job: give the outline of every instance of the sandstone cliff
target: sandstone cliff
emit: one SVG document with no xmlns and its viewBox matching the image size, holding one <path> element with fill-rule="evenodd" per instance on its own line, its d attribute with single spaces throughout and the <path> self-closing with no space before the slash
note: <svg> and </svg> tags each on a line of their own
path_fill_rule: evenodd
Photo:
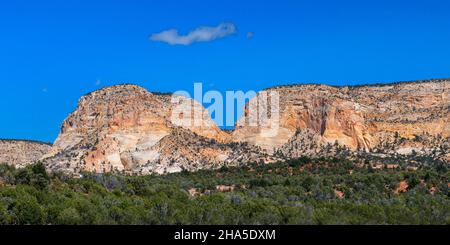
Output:
<svg viewBox="0 0 450 245">
<path fill-rule="evenodd" d="M 100 172 L 123 172 L 133 174 L 163 173 L 216 168 L 259 161 L 269 162 L 303 156 L 321 157 L 402 156 L 419 155 L 446 162 L 450 162 L 450 81 L 446 80 L 349 87 L 335 87 L 323 85 L 295 85 L 270 88 L 260 93 L 276 92 L 280 97 L 268 97 L 271 102 L 262 107 L 269 112 L 266 116 L 264 125 L 253 125 L 249 123 L 256 114 L 259 119 L 260 111 L 254 112 L 254 106 L 259 104 L 259 98 L 252 99 L 245 108 L 245 116 L 238 121 L 235 130 L 229 133 L 221 130 L 215 125 L 202 105 L 188 98 L 166 94 L 154 94 L 141 87 L 133 85 L 122 85 L 105 88 L 86 95 L 81 98 L 76 109 L 63 123 L 60 134 L 49 152 L 42 158 L 50 170 L 77 173 L 85 171 Z"/>
<path fill-rule="evenodd" d="M 450 80 L 445 80 L 426 81 L 366 86 L 344 87 L 335 87 L 323 85 L 296 85 L 271 88 L 262 92 L 266 93 L 275 92 L 279 95 L 279 128 L 276 133 L 268 136 L 265 132 L 268 128 L 248 124 L 255 115 L 248 113 L 237 123 L 237 128 L 233 134 L 235 140 L 260 146 L 272 153 L 278 152 L 287 157 L 293 157 L 305 154 L 310 155 L 319 155 L 327 145 L 346 148 L 354 152 L 360 151 L 393 154 L 407 154 L 416 153 L 434 156 L 445 160 L 449 158 L 450 134 Z M 258 103 L 258 99 L 254 99 L 247 105 L 247 109 L 253 105 Z"/>
<path fill-rule="evenodd" d="M 0 140 L 0 164 L 3 163 L 14 165 L 18 167 L 21 167 L 39 160 L 50 150 L 51 146 L 45 143 L 33 141 L 15 140 Z"/>
<path fill-rule="evenodd" d="M 113 171 L 135 173 L 139 174 L 177 172 L 184 170 L 194 170 L 217 167 L 227 164 L 237 164 L 242 161 L 255 160 L 258 155 L 254 153 L 256 148 L 251 149 L 243 144 L 238 147 L 232 147 L 238 145 L 230 142 L 230 136 L 219 129 L 209 116 L 206 110 L 198 103 L 188 98 L 166 94 L 153 94 L 141 87 L 133 85 L 120 85 L 99 90 L 83 96 L 78 103 L 78 107 L 64 122 L 60 133 L 51 150 L 44 158 L 50 169 L 71 172 L 91 171 L 96 172 L 108 172 Z M 242 154 L 236 155 L 237 151 Z"/>
</svg>

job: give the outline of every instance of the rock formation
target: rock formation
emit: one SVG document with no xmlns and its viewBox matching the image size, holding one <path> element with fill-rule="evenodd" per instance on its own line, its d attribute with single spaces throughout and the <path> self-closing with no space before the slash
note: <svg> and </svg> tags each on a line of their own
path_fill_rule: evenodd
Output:
<svg viewBox="0 0 450 245">
<path fill-rule="evenodd" d="M 50 170 L 77 173 L 85 171 L 102 173 L 115 172 L 138 174 L 164 173 L 219 168 L 223 166 L 234 166 L 254 162 L 268 162 L 304 156 L 317 157 L 405 156 L 416 155 L 450 163 L 450 80 L 433 80 L 401 83 L 346 87 L 337 87 L 322 85 L 295 85 L 275 87 L 263 91 L 246 105 L 245 114 L 238 122 L 234 131 L 226 132 L 219 129 L 202 105 L 189 98 L 167 94 L 151 93 L 137 85 L 119 85 L 98 90 L 81 97 L 76 109 L 63 123 L 60 134 L 52 146 L 22 142 L 1 142 L 0 150 L 2 154 L 0 160 L 21 166 L 41 158 Z"/>
<path fill-rule="evenodd" d="M 78 103 L 78 107 L 64 122 L 59 136 L 50 152 L 44 158 L 50 169 L 71 172 L 91 171 L 96 172 L 126 172 L 139 174 L 177 172 L 184 170 L 195 170 L 206 168 L 220 167 L 225 164 L 237 164 L 241 162 L 256 160 L 260 154 L 256 147 L 251 148 L 243 144 L 231 143 L 229 135 L 221 131 L 211 119 L 203 106 L 193 100 L 180 96 L 175 96 L 168 94 L 153 94 L 141 87 L 133 85 L 120 85 L 99 90 L 83 96 Z"/>
<path fill-rule="evenodd" d="M 327 144 L 345 148 L 355 152 L 361 151 L 394 154 L 409 154 L 413 152 L 432 155 L 448 160 L 450 141 L 450 80 L 445 80 L 426 81 L 347 87 L 335 87 L 323 85 L 296 85 L 276 87 L 263 91 L 265 93 L 275 93 L 279 95 L 279 118 L 273 118 L 269 117 L 269 121 L 277 120 L 279 127 L 276 134 L 265 137 L 267 128 L 256 125 L 250 125 L 249 121 L 253 120 L 254 114 L 248 113 L 238 122 L 237 128 L 233 134 L 233 139 L 260 146 L 270 152 L 280 152 L 285 156 L 313 155 L 322 151 Z M 248 104 L 246 109 L 259 103 L 257 97 Z"/>
<path fill-rule="evenodd" d="M 50 150 L 51 146 L 50 144 L 35 141 L 15 140 L 0 140 L 0 163 L 4 163 L 21 167 L 39 160 Z"/>
</svg>

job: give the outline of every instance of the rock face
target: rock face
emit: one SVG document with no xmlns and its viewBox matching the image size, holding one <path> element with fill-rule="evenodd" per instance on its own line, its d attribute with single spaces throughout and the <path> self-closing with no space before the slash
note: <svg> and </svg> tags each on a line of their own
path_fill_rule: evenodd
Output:
<svg viewBox="0 0 450 245">
<path fill-rule="evenodd" d="M 0 163 L 4 163 L 14 165 L 18 167 L 22 167 L 28 164 L 33 163 L 41 159 L 50 149 L 52 145 L 44 143 L 35 141 L 13 140 L 0 140 Z"/>
<path fill-rule="evenodd" d="M 111 171 L 138 174 L 163 173 L 209 169 L 258 161 L 271 162 L 282 159 L 304 156 L 340 156 L 344 154 L 404 155 L 417 154 L 445 161 L 450 161 L 450 81 L 446 80 L 428 81 L 353 87 L 336 87 L 321 85 L 296 85 L 271 88 L 260 93 L 276 93 L 279 97 L 269 96 L 269 103 L 260 107 L 270 112 L 263 121 L 264 125 L 251 123 L 255 115 L 261 116 L 261 111 L 253 109 L 260 103 L 258 98 L 253 99 L 246 105 L 245 116 L 238 121 L 236 129 L 230 133 L 223 132 L 215 125 L 202 105 L 188 98 L 166 94 L 153 94 L 141 87 L 133 85 L 122 85 L 105 88 L 83 96 L 79 101 L 77 109 L 64 121 L 60 134 L 49 152 L 42 158 L 50 170 L 76 173 L 87 171 L 102 173 Z"/>
<path fill-rule="evenodd" d="M 249 123 L 254 115 L 247 113 L 238 123 L 237 128 L 233 134 L 234 139 L 260 146 L 272 153 L 279 153 L 285 156 L 292 157 L 303 155 L 320 155 L 327 146 L 343 147 L 352 151 L 378 152 L 392 154 L 408 154 L 413 152 L 432 155 L 444 159 L 448 159 L 450 142 L 450 80 L 435 80 L 404 83 L 366 86 L 346 87 L 334 87 L 322 85 L 297 85 L 272 88 L 262 92 L 268 93 L 275 92 L 279 95 L 279 119 L 269 118 L 270 123 L 278 123 L 279 127 L 277 133 L 267 136 L 266 127 L 256 126 Z M 247 105 L 247 109 L 258 102 L 254 99 Z"/>
<path fill-rule="evenodd" d="M 99 90 L 83 96 L 78 103 L 78 108 L 64 121 L 61 131 L 50 152 L 44 158 L 50 169 L 71 172 L 91 171 L 96 172 L 127 172 L 139 174 L 177 172 L 184 170 L 194 170 L 217 167 L 226 164 L 238 164 L 239 162 L 251 160 L 260 154 L 251 153 L 257 148 L 252 149 L 244 144 L 231 143 L 229 135 L 221 131 L 210 118 L 207 112 L 199 103 L 181 96 L 173 96 L 169 94 L 153 94 L 141 87 L 133 85 L 120 85 Z"/>
</svg>

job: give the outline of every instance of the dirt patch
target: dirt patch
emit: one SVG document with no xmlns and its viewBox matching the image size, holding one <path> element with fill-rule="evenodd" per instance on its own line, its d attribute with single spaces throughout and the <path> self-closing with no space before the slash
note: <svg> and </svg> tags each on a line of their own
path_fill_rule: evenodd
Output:
<svg viewBox="0 0 450 245">
<path fill-rule="evenodd" d="M 395 190 L 394 192 L 397 194 L 403 193 L 406 192 L 409 186 L 407 182 L 405 181 L 401 181 L 398 186 Z"/>
<path fill-rule="evenodd" d="M 429 191 L 431 195 L 435 195 L 437 192 L 438 191 L 437 187 L 433 187 L 435 186 L 431 187 Z"/>
<path fill-rule="evenodd" d="M 230 186 L 222 185 L 218 185 L 217 187 L 216 185 L 216 190 L 220 191 L 221 192 L 233 192 L 235 190 L 235 186 L 234 185 Z"/>
<path fill-rule="evenodd" d="M 341 199 L 343 199 L 345 196 L 344 192 L 340 191 L 335 189 L 334 191 L 336 198 Z"/>
<path fill-rule="evenodd" d="M 188 190 L 188 192 L 191 197 L 196 197 L 201 195 L 199 194 L 201 194 L 199 190 L 195 188 L 192 188 Z"/>
</svg>

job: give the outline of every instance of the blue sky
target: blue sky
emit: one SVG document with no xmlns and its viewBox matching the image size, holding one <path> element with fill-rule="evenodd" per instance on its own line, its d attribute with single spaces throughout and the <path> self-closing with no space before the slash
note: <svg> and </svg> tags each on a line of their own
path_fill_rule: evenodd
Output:
<svg viewBox="0 0 450 245">
<path fill-rule="evenodd" d="M 340 85 L 450 77 L 450 2 L 433 0 L 423 1 L 347 1 L 226 1 L 222 0 L 208 1 L 179 0 L 149 1 L 45 1 L 18 1 L 3 1 L 0 5 L 0 79 L 3 91 L 0 101 L 2 119 L 0 123 L 0 138 L 19 138 L 52 141 L 56 138 L 63 119 L 76 108 L 77 100 L 81 95 L 104 86 L 122 83 L 133 83 L 141 85 L 152 91 L 192 90 L 194 82 L 204 82 L 204 89 L 229 90 L 257 90 L 280 84 L 315 82 Z M 180 36 L 199 28 L 219 26 L 222 22 L 232 24 L 237 31 L 214 40 L 178 45 L 149 40 L 149 36 L 175 28 Z M 254 36 L 248 39 L 248 33 Z"/>
</svg>

